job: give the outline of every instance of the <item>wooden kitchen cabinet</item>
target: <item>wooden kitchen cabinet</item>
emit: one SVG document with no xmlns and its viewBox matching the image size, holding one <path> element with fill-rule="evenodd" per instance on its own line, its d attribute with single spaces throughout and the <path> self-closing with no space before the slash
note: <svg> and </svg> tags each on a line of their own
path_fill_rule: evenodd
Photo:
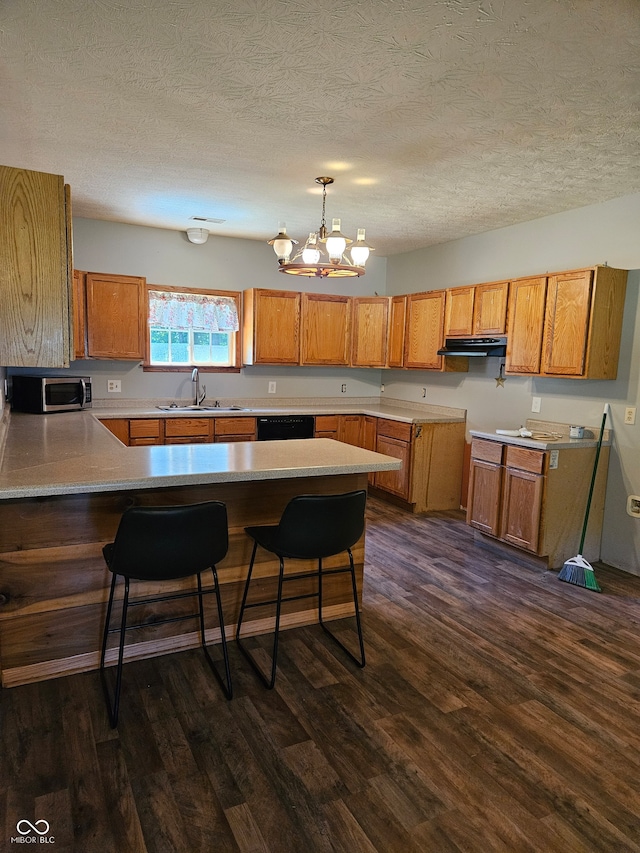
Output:
<svg viewBox="0 0 640 853">
<path fill-rule="evenodd" d="M 314 438 L 323 438 L 338 439 L 339 417 L 338 415 L 317 415 L 315 418 Z"/>
<path fill-rule="evenodd" d="M 390 303 L 390 315 L 387 366 L 391 368 L 402 368 L 404 364 L 405 336 L 407 305 L 407 296 L 402 295 L 392 297 Z"/>
<path fill-rule="evenodd" d="M 595 447 L 543 450 L 511 445 L 498 441 L 473 438 L 467 507 L 467 523 L 485 535 L 543 559 L 550 568 L 560 568 L 568 558 L 577 554 L 595 456 Z M 587 560 L 599 560 L 609 449 L 606 445 L 601 451 L 583 554 Z"/>
<path fill-rule="evenodd" d="M 362 446 L 363 436 L 363 416 L 358 414 L 339 415 L 338 441 L 356 446 Z"/>
<path fill-rule="evenodd" d="M 141 418 L 129 420 L 129 446 L 159 445 L 164 444 L 164 419 L 156 418 Z"/>
<path fill-rule="evenodd" d="M 537 374 L 540 370 L 547 282 L 546 276 L 518 280 L 511 283 L 509 299 L 508 318 L 508 336 L 505 368 L 507 373 Z"/>
<path fill-rule="evenodd" d="M 300 322 L 301 294 L 293 291 L 278 291 L 262 289 L 244 290 L 243 299 L 243 363 L 248 365 L 263 364 L 300 364 Z"/>
<path fill-rule="evenodd" d="M 79 270 L 73 270 L 73 355 L 74 359 L 83 359 L 87 358 L 86 324 L 86 273 Z"/>
<path fill-rule="evenodd" d="M 71 303 L 72 279 L 70 194 L 62 176 L 0 166 L 0 365 L 12 367 L 68 367 L 70 362 Z"/>
<path fill-rule="evenodd" d="M 446 290 L 444 337 L 467 337 L 473 335 L 473 326 L 475 286 L 454 288 Z"/>
<path fill-rule="evenodd" d="M 468 498 L 467 503 L 467 523 L 487 534 L 498 537 L 499 531 L 503 471 L 502 460 L 504 448 L 502 444 L 474 439 L 472 443 Z"/>
<path fill-rule="evenodd" d="M 88 272 L 86 276 L 86 299 L 87 355 L 92 358 L 131 360 L 143 360 L 145 352 L 146 323 L 148 314 L 145 281 L 144 277 L 103 274 Z"/>
<path fill-rule="evenodd" d="M 387 363 L 387 352 L 389 328 L 390 301 L 388 297 L 373 297 L 352 297 L 352 338 L 351 365 L 357 367 L 385 367 Z"/>
<path fill-rule="evenodd" d="M 598 379 L 615 379 L 617 375 L 624 305 L 626 292 L 627 271 L 601 266 L 595 268 L 552 275 L 548 280 L 542 355 L 542 375 Z"/>
<path fill-rule="evenodd" d="M 584 379 L 616 379 L 628 271 L 599 266 L 591 268 L 512 282 L 510 291 L 506 372 L 524 374 Z"/>
<path fill-rule="evenodd" d="M 256 440 L 256 418 L 250 417 L 220 417 L 214 419 L 213 430 L 214 442 L 225 442 L 252 441 Z"/>
<path fill-rule="evenodd" d="M 214 433 L 214 419 L 209 417 L 185 418 L 178 417 L 164 419 L 165 444 L 178 444 L 207 443 L 213 441 Z"/>
<path fill-rule="evenodd" d="M 377 418 L 377 451 L 400 459 L 403 464 L 399 470 L 387 472 L 376 472 L 374 482 L 375 490 L 388 493 L 401 500 L 412 512 L 419 513 L 460 508 L 462 475 L 465 440 L 465 422 L 439 422 L 411 424 L 384 418 Z"/>
<path fill-rule="evenodd" d="M 412 470 L 412 450 L 411 437 L 412 429 L 410 424 L 378 419 L 377 447 L 377 452 L 399 459 L 402 464 L 400 469 L 375 473 L 374 481 L 375 487 L 395 495 L 409 502 Z"/>
<path fill-rule="evenodd" d="M 442 347 L 444 340 L 444 323 L 446 291 L 440 290 L 409 294 L 407 298 L 407 311 L 405 336 L 404 367 L 427 370 L 463 372 L 468 370 L 468 359 L 464 357 L 447 357 L 438 355 L 438 350 Z"/>
<path fill-rule="evenodd" d="M 340 295 L 303 293 L 301 310 L 302 326 L 301 349 L 301 363 L 308 365 L 348 365 L 350 360 L 351 302 L 350 297 Z"/>
<path fill-rule="evenodd" d="M 549 460 L 548 452 L 513 446 L 506 446 L 501 443 L 474 439 L 472 443 L 472 458 L 467 517 L 468 524 L 486 534 L 495 536 L 523 550 L 538 553 L 542 514 L 542 500 L 545 476 Z"/>
<path fill-rule="evenodd" d="M 505 335 L 506 329 L 509 286 L 509 281 L 502 281 L 475 285 L 475 292 L 473 318 L 473 334 L 477 336 L 492 335 Z"/>
</svg>

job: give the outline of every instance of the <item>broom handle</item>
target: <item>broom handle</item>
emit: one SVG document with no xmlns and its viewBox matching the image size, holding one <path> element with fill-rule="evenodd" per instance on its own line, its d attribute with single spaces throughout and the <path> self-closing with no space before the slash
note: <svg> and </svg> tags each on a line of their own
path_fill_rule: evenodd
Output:
<svg viewBox="0 0 640 853">
<path fill-rule="evenodd" d="M 600 431 L 596 451 L 593 470 L 590 487 L 586 508 L 579 549 L 579 554 L 582 555 L 587 529 L 592 498 L 594 490 L 600 452 L 602 444 L 607 414 L 609 408 L 609 404 L 605 404 Z"/>
</svg>

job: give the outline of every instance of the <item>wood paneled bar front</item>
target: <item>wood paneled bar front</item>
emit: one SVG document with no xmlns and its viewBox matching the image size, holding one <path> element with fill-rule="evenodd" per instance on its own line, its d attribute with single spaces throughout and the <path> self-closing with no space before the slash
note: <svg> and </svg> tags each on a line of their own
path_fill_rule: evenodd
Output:
<svg viewBox="0 0 640 853">
<path fill-rule="evenodd" d="M 97 668 L 110 577 L 102 556 L 103 545 L 112 540 L 122 513 L 130 505 L 170 505 L 222 499 L 228 508 L 230 546 L 226 558 L 218 565 L 228 637 L 233 635 L 252 546 L 243 527 L 276 522 L 289 499 L 298 494 L 338 493 L 366 487 L 369 471 L 397 469 L 398 460 L 328 439 L 275 442 L 247 442 L 126 448 L 87 412 L 50 416 L 12 415 L 0 476 L 0 664 L 4 688 Z M 140 627 L 126 649 L 126 661 L 198 646 L 197 620 L 159 625 L 163 605 L 136 608 Z M 331 619 L 351 614 L 347 575 L 337 575 L 327 584 L 326 611 Z M 286 604 L 282 618 L 283 628 L 313 623 L 318 617 L 311 598 Z M 278 562 L 265 551 L 255 567 L 261 582 L 257 586 L 265 600 L 272 596 Z M 247 632 L 258 634 L 271 630 L 270 608 L 254 608 Z M 360 593 L 362 588 L 365 536 L 353 548 Z M 143 597 L 161 591 L 155 584 L 137 583 L 131 594 Z M 192 578 L 162 585 L 162 591 L 189 589 Z M 291 596 L 309 591 L 308 580 L 291 583 Z M 206 628 L 209 643 L 220 639 L 214 618 Z M 347 556 L 328 559 L 327 567 L 343 565 Z M 115 662 L 116 648 L 109 652 L 108 662 Z M 184 600 L 185 611 L 193 607 L 193 600 Z"/>
</svg>

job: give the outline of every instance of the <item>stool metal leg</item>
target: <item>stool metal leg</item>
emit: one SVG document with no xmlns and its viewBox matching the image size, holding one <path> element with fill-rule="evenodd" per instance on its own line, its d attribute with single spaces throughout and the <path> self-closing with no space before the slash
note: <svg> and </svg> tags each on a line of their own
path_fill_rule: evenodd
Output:
<svg viewBox="0 0 640 853">
<path fill-rule="evenodd" d="M 113 729 L 117 726 L 119 710 L 120 692 L 121 688 L 124 646 L 129 593 L 129 579 L 124 577 L 124 591 L 119 639 L 119 648 L 116 672 L 116 682 L 113 703 L 110 698 L 104 663 L 105 659 L 107 639 L 109 629 L 117 575 L 113 573 L 104 631 L 100 665 L 100 674 L 111 726 Z"/>
<path fill-rule="evenodd" d="M 323 619 L 322 611 L 323 603 L 323 579 L 324 575 L 322 565 L 322 558 L 318 562 L 318 571 L 319 593 L 318 601 L 319 605 L 319 621 L 322 628 L 331 638 L 347 655 L 352 660 L 362 669 L 365 665 L 365 654 L 360 615 L 358 606 L 356 578 L 353 557 L 351 549 L 347 549 L 349 560 L 349 571 L 351 578 L 353 600 L 354 602 L 356 625 L 359 644 L 360 658 L 356 657 L 335 635 L 326 625 Z"/>
<path fill-rule="evenodd" d="M 251 558 L 236 631 L 236 641 L 239 648 L 267 689 L 273 689 L 276 679 L 278 647 L 284 572 L 284 559 L 280 557 L 280 564 L 276 604 L 275 626 L 272 653 L 272 660 L 270 678 L 266 677 L 251 653 L 243 644 L 240 638 L 240 632 L 245 609 L 247 605 L 247 599 L 257 548 L 257 541 L 254 545 Z"/>
<path fill-rule="evenodd" d="M 225 673 L 225 679 L 222 678 L 206 646 L 204 616 L 203 596 L 202 589 L 201 575 L 197 574 L 197 579 L 199 606 L 199 615 L 201 639 L 202 647 L 206 658 L 213 673 L 220 684 L 227 699 L 232 699 L 232 684 L 226 639 L 220 592 L 216 567 L 212 565 L 211 569 L 215 586 L 215 593 L 217 605 L 218 618 L 221 634 L 221 642 Z"/>
</svg>

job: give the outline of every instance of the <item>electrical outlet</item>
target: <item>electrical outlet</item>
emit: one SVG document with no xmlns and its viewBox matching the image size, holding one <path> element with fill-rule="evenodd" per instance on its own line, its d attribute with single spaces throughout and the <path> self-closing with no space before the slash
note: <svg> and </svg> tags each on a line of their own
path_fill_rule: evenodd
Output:
<svg viewBox="0 0 640 853">
<path fill-rule="evenodd" d="M 640 518 L 640 496 L 634 495 L 629 495 L 627 502 L 627 513 L 631 516 Z"/>
<path fill-rule="evenodd" d="M 341 386 L 341 391 L 342 393 L 346 393 L 347 389 L 347 387 L 346 383 L 343 383 Z"/>
<path fill-rule="evenodd" d="M 554 450 L 550 451 L 549 466 L 550 469 L 557 469 L 559 460 L 559 450 Z"/>
<path fill-rule="evenodd" d="M 271 394 L 275 394 L 276 392 L 276 387 L 277 383 L 274 381 L 270 381 L 268 384 L 268 393 Z"/>
<path fill-rule="evenodd" d="M 381 392 L 383 393 L 385 390 L 385 385 L 383 384 L 381 384 L 380 389 Z"/>
<path fill-rule="evenodd" d="M 113 380 L 109 379 L 107 382 L 107 393 L 121 393 L 121 380 Z"/>
<path fill-rule="evenodd" d="M 541 410 L 541 398 L 539 397 L 533 397 L 532 400 L 531 411 L 534 413 L 539 413 Z"/>
<path fill-rule="evenodd" d="M 634 425 L 636 421 L 636 407 L 626 407 L 624 415 L 624 424 L 629 425 Z"/>
<path fill-rule="evenodd" d="M 427 392 L 427 391 L 426 387 L 422 387 L 422 398 L 426 398 Z"/>
</svg>

